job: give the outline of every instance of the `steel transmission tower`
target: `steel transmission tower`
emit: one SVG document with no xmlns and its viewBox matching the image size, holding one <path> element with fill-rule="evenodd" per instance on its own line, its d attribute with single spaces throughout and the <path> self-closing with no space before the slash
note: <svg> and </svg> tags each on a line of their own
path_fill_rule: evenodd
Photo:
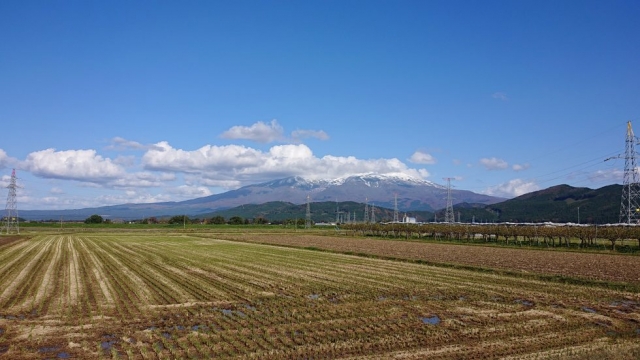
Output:
<svg viewBox="0 0 640 360">
<path fill-rule="evenodd" d="M 365 223 L 369 223 L 369 211 L 368 198 L 365 198 L 364 218 L 363 221 Z"/>
<path fill-rule="evenodd" d="M 371 216 L 370 220 L 373 224 L 374 223 L 376 222 L 375 211 L 375 206 L 372 202 L 371 209 Z"/>
<path fill-rule="evenodd" d="M 308 194 L 307 198 L 306 211 L 305 228 L 307 228 L 307 229 L 311 227 L 311 220 L 310 201 L 310 197 Z"/>
<path fill-rule="evenodd" d="M 19 233 L 19 225 L 17 203 L 16 188 L 17 190 L 16 176 L 15 169 L 13 169 L 11 178 L 10 183 L 7 187 L 9 189 L 6 206 L 5 225 L 6 233 L 9 234 L 13 232 Z"/>
<path fill-rule="evenodd" d="M 393 222 L 395 223 L 399 222 L 398 207 L 397 198 L 397 194 L 394 194 L 394 209 Z"/>
<path fill-rule="evenodd" d="M 444 222 L 447 223 L 454 223 L 455 221 L 455 216 L 453 210 L 452 200 L 451 187 L 451 180 L 453 180 L 453 178 L 444 178 L 444 180 L 447 180 L 447 203 Z"/>
<path fill-rule="evenodd" d="M 621 198 L 621 202 L 620 215 L 619 219 L 620 223 L 633 224 L 639 223 L 640 217 L 640 185 L 638 182 L 638 173 L 635 148 L 636 139 L 634 135 L 630 120 L 627 124 L 627 128 L 625 154 L 625 164 L 623 186 L 623 190 Z"/>
</svg>

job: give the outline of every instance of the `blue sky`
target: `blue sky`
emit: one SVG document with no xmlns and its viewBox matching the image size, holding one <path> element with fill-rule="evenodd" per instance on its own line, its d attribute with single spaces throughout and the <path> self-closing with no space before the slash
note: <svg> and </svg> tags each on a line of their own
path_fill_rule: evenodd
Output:
<svg viewBox="0 0 640 360">
<path fill-rule="evenodd" d="M 1 184 L 6 188 L 13 167 L 19 176 L 18 206 L 22 209 L 63 209 L 137 202 L 177 201 L 223 192 L 241 186 L 294 175 L 316 178 L 332 178 L 367 172 L 402 173 L 443 184 L 445 177 L 452 177 L 455 188 L 499 196 L 511 197 L 559 184 L 594 188 L 622 182 L 624 160 L 603 160 L 623 153 L 627 120 L 640 129 L 640 3 L 632 1 L 255 1 L 0 1 L 0 164 Z"/>
</svg>

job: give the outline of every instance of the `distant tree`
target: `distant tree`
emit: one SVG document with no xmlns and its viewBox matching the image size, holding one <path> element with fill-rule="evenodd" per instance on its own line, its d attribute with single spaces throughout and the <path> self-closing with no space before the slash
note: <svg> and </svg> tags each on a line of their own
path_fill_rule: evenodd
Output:
<svg viewBox="0 0 640 360">
<path fill-rule="evenodd" d="M 156 217 L 150 217 L 144 220 L 143 219 L 143 223 L 148 224 L 158 224 L 159 221 L 158 220 Z"/>
<path fill-rule="evenodd" d="M 242 217 L 238 216 L 234 216 L 230 218 L 228 223 L 231 225 L 239 225 L 244 224 L 244 220 Z"/>
<path fill-rule="evenodd" d="M 258 218 L 254 218 L 253 223 L 259 225 L 268 224 L 269 222 L 266 218 L 262 217 L 256 217 Z"/>
<path fill-rule="evenodd" d="M 113 223 L 111 219 L 104 219 L 103 223 L 107 224 L 111 224 Z"/>
<path fill-rule="evenodd" d="M 84 223 L 87 224 L 99 224 L 103 223 L 104 220 L 102 216 L 95 214 L 93 215 L 92 215 L 86 219 L 85 219 Z"/>
<path fill-rule="evenodd" d="M 211 218 L 209 222 L 212 224 L 218 224 L 216 225 L 224 224 L 226 223 L 226 219 L 222 216 L 218 215 Z"/>
<path fill-rule="evenodd" d="M 171 224 L 177 224 L 190 223 L 190 219 L 187 216 L 183 215 L 177 215 L 179 216 L 174 216 L 169 219 L 168 223 Z"/>
</svg>

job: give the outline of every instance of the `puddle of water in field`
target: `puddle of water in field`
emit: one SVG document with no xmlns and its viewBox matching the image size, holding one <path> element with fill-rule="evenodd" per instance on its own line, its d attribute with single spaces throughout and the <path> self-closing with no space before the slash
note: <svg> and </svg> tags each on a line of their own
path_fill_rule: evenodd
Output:
<svg viewBox="0 0 640 360">
<path fill-rule="evenodd" d="M 185 327 L 181 325 L 178 325 L 174 327 L 174 329 L 182 331 L 183 330 L 185 330 Z"/>
<path fill-rule="evenodd" d="M 57 354 L 57 358 L 62 359 L 67 359 L 71 358 L 70 354 L 66 352 L 61 352 Z"/>
<path fill-rule="evenodd" d="M 192 331 L 197 331 L 202 330 L 200 331 L 205 331 L 209 328 L 205 325 L 195 325 L 191 326 L 191 328 Z"/>
<path fill-rule="evenodd" d="M 587 307 L 582 307 L 581 309 L 586 312 L 593 313 L 597 313 L 597 311 L 595 309 Z"/>
<path fill-rule="evenodd" d="M 171 334 L 167 332 L 164 332 L 161 334 L 164 338 L 169 339 L 171 338 Z"/>
<path fill-rule="evenodd" d="M 244 307 L 248 310 L 252 311 L 256 311 L 257 310 L 256 307 L 253 306 L 249 304 L 245 304 Z"/>
<path fill-rule="evenodd" d="M 116 342 L 116 338 L 115 335 L 111 334 L 103 334 L 101 344 L 101 349 L 106 352 L 110 352 L 113 346 Z"/>
<path fill-rule="evenodd" d="M 623 300 L 621 301 L 615 301 L 610 303 L 609 306 L 619 308 L 615 310 L 620 313 L 625 313 L 636 312 L 640 307 L 640 303 L 633 301 L 627 300 Z"/>
<path fill-rule="evenodd" d="M 60 348 L 56 346 L 47 346 L 43 347 L 40 347 L 38 350 L 38 352 L 42 353 L 46 353 L 55 352 L 59 350 Z"/>
<path fill-rule="evenodd" d="M 233 311 L 228 309 L 223 309 L 221 310 L 223 314 L 227 316 L 231 316 L 233 315 Z"/>
<path fill-rule="evenodd" d="M 308 295 L 308 298 L 312 300 L 316 300 L 320 298 L 320 294 L 310 294 L 312 295 Z"/>
<path fill-rule="evenodd" d="M 534 306 L 534 303 L 531 301 L 523 299 L 517 299 L 513 302 L 526 306 Z"/>
<path fill-rule="evenodd" d="M 109 341 L 102 341 L 101 344 L 101 349 L 108 352 L 112 350 L 111 349 L 115 343 L 114 339 Z"/>
<path fill-rule="evenodd" d="M 377 301 L 384 301 L 388 298 L 384 296 L 383 296 L 379 296 L 377 299 Z"/>
<path fill-rule="evenodd" d="M 242 318 L 246 318 L 247 316 L 246 314 L 241 311 L 237 310 L 236 309 L 236 314 Z"/>
<path fill-rule="evenodd" d="M 144 330 L 153 331 L 157 330 L 157 327 L 155 326 L 151 326 L 149 327 L 148 327 Z"/>
<path fill-rule="evenodd" d="M 421 320 L 424 323 L 422 324 L 435 325 L 440 324 L 441 320 L 438 315 L 434 315 L 430 317 L 422 317 Z"/>
<path fill-rule="evenodd" d="M 4 334 L 4 329 L 2 328 L 0 328 L 0 335 Z"/>
</svg>

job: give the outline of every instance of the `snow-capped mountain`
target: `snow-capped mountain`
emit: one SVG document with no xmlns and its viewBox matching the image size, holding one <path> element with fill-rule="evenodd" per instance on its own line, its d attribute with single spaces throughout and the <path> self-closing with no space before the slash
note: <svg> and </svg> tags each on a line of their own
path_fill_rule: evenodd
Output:
<svg viewBox="0 0 640 360">
<path fill-rule="evenodd" d="M 299 204 L 306 202 L 308 196 L 312 202 L 329 201 L 353 201 L 363 203 L 367 201 L 378 206 L 393 208 L 397 196 L 399 210 L 436 210 L 446 207 L 447 195 L 446 187 L 426 180 L 415 178 L 402 174 L 385 175 L 369 173 L 327 180 L 321 179 L 308 179 L 296 176 L 243 187 L 229 192 L 191 200 L 183 203 L 196 204 L 207 204 L 212 209 L 233 207 L 248 203 L 257 204 L 273 201 L 284 201 Z M 464 202 L 472 203 L 491 204 L 504 200 L 503 199 L 461 190 L 452 190 L 453 204 Z"/>
<path fill-rule="evenodd" d="M 402 211 L 424 210 L 431 211 L 446 208 L 447 196 L 447 188 L 429 181 L 400 174 L 379 174 L 370 173 L 333 179 L 307 179 L 303 177 L 295 176 L 247 186 L 227 192 L 185 201 L 144 204 L 127 204 L 88 209 L 53 211 L 23 211 L 20 215 L 28 219 L 54 219 L 62 216 L 66 219 L 84 219 L 92 214 L 108 214 L 113 218 L 127 219 L 180 214 L 195 215 L 231 208 L 246 204 L 260 204 L 273 201 L 280 201 L 303 205 L 309 196 L 310 202 L 335 201 L 351 201 L 372 204 L 379 207 L 393 208 L 397 198 L 398 209 Z M 453 203 L 478 203 L 487 205 L 506 200 L 463 190 L 452 190 Z"/>
</svg>

